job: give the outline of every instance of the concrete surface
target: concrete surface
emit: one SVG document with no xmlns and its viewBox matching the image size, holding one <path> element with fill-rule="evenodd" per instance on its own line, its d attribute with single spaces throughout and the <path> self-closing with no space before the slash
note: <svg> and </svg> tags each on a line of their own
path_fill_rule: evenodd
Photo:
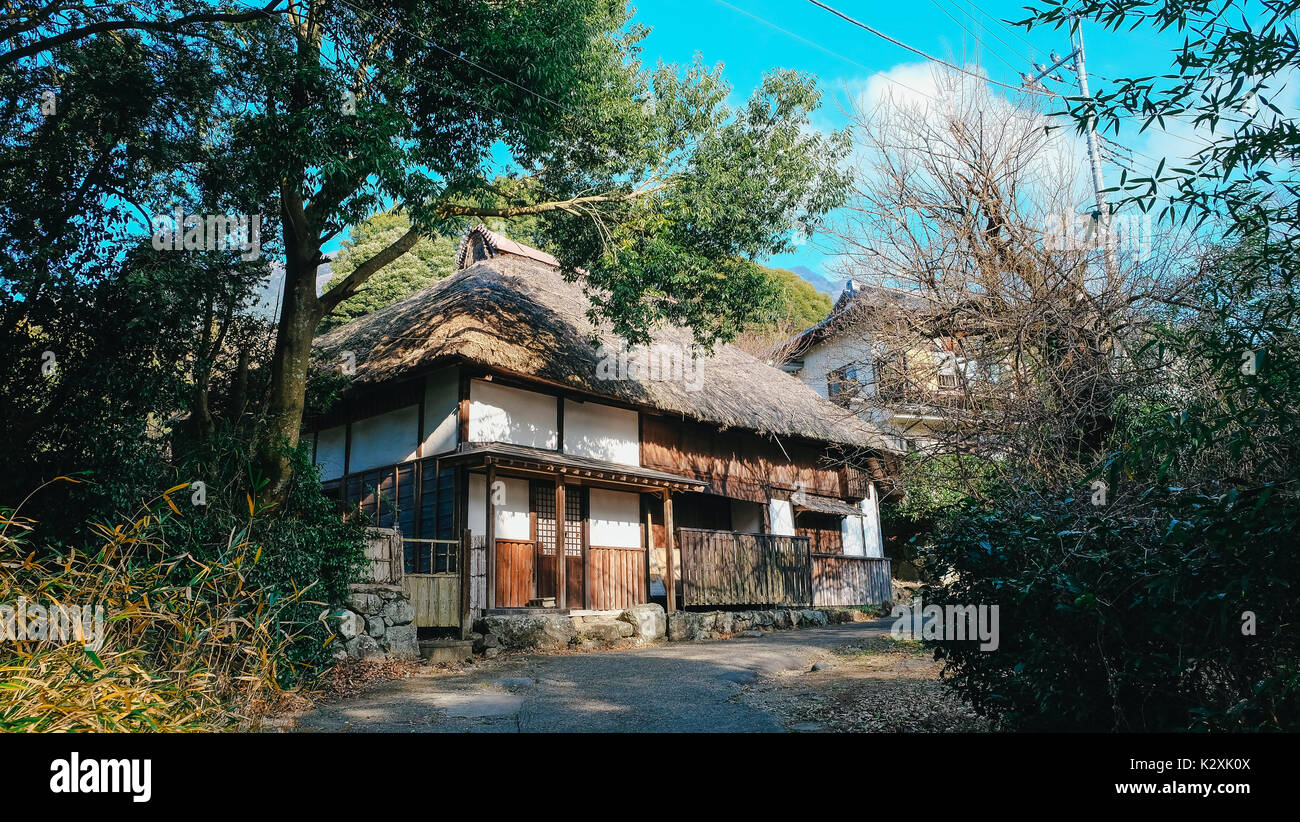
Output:
<svg viewBox="0 0 1300 822">
<path fill-rule="evenodd" d="M 507 656 L 469 666 L 457 673 L 422 673 L 408 679 L 382 683 L 362 695 L 319 708 L 297 719 L 297 731 L 433 732 L 783 732 L 790 730 L 776 716 L 735 699 L 742 689 L 762 682 L 764 678 L 800 675 L 836 647 L 888 633 L 892 620 L 882 620 L 767 633 L 760 637 L 664 644 L 644 648 L 552 655 Z"/>
</svg>

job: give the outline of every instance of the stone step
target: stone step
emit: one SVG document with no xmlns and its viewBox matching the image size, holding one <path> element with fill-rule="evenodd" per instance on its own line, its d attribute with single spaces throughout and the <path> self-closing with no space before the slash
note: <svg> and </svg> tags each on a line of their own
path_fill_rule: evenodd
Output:
<svg viewBox="0 0 1300 822">
<path fill-rule="evenodd" d="M 473 657 L 473 642 L 469 640 L 446 639 L 438 640 L 420 640 L 419 645 L 420 656 L 425 660 L 436 663 L 442 662 L 451 663 L 463 662 Z"/>
<path fill-rule="evenodd" d="M 560 609 L 553 607 L 520 607 L 518 608 L 501 608 L 487 609 L 483 612 L 485 616 L 513 616 L 536 615 L 555 615 L 566 616 L 571 614 L 570 609 Z"/>
</svg>

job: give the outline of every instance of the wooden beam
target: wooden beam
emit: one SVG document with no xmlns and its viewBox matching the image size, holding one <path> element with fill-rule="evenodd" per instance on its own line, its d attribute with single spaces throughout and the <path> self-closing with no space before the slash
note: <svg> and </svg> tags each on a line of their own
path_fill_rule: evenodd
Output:
<svg viewBox="0 0 1300 822">
<path fill-rule="evenodd" d="M 666 611 L 671 612 L 676 610 L 675 593 L 675 569 L 674 554 L 675 546 L 674 523 L 671 493 L 670 489 L 664 491 L 664 522 L 666 546 Z"/>
<path fill-rule="evenodd" d="M 496 466 L 489 463 L 486 468 L 486 540 L 488 599 L 488 608 L 496 608 L 496 578 L 497 574 L 496 561 L 495 516 L 495 506 L 493 498 L 493 486 L 496 479 Z"/>
<path fill-rule="evenodd" d="M 565 453 L 565 444 L 564 405 L 565 401 L 563 395 L 557 395 L 557 408 L 556 412 L 557 416 L 557 443 L 556 452 Z"/>
<path fill-rule="evenodd" d="M 458 445 L 469 442 L 470 389 L 470 378 L 463 370 L 459 376 L 458 399 Z"/>
<path fill-rule="evenodd" d="M 556 598 L 557 606 L 561 608 L 567 607 L 567 597 L 565 577 L 566 558 L 565 553 L 565 488 L 562 475 L 557 474 L 555 491 L 556 521 Z"/>
</svg>

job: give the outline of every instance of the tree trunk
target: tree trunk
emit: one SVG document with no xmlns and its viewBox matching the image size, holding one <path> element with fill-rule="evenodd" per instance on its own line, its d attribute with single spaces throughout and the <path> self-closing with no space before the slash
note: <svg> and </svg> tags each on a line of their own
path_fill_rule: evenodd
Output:
<svg viewBox="0 0 1300 822">
<path fill-rule="evenodd" d="M 322 306 L 316 294 L 316 270 L 320 263 L 319 250 L 303 247 L 293 241 L 286 221 L 286 263 L 284 296 L 272 359 L 269 392 L 269 416 L 267 433 L 262 442 L 262 464 L 264 475 L 269 481 L 267 489 L 272 500 L 283 501 L 292 475 L 287 451 L 297 447 L 303 418 L 306 386 L 313 338 L 322 317 Z"/>
</svg>

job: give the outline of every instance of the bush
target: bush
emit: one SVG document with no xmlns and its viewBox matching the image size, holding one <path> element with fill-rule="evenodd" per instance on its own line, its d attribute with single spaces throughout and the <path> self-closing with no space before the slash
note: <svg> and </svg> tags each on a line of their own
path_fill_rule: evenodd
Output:
<svg viewBox="0 0 1300 822">
<path fill-rule="evenodd" d="M 0 730 L 212 730 L 237 726 L 282 689 L 310 685 L 332 664 L 337 638 L 327 605 L 344 599 L 363 561 L 364 526 L 359 518 L 344 519 L 321 491 L 318 474 L 301 448 L 293 454 L 295 473 L 284 508 L 262 505 L 237 478 L 243 452 L 218 438 L 185 459 L 184 469 L 204 478 L 205 505 L 195 505 L 193 480 L 185 479 L 117 525 L 89 524 L 93 549 L 32 544 L 36 523 L 0 510 L 0 603 L 14 608 L 21 597 L 40 607 L 104 604 L 108 624 L 102 647 L 86 649 L 81 642 L 25 641 L 0 643 Z"/>
<path fill-rule="evenodd" d="M 1230 492 L 1214 497 L 1176 490 L 1146 494 L 1140 509 L 1096 508 L 1087 499 L 1037 498 L 1012 507 L 1010 494 L 998 505 L 967 502 L 938 534 L 929 559 L 949 584 L 926 589 L 926 604 L 998 604 L 1001 642 L 996 650 L 983 652 L 972 642 L 935 641 L 936 658 L 946 661 L 945 678 L 982 713 L 1010 730 L 1227 731 L 1300 729 L 1300 635 L 1288 626 L 1300 608 L 1300 554 L 1295 549 L 1294 526 L 1300 519 L 1300 504 L 1265 488 L 1245 494 Z M 1255 634 L 1248 634 L 1247 613 L 1253 614 Z"/>
<path fill-rule="evenodd" d="M 176 500 L 177 508 L 162 525 L 168 544 L 181 547 L 207 561 L 224 562 L 229 554 L 226 545 L 231 534 L 263 548 L 261 560 L 249 573 L 249 584 L 265 591 L 274 602 L 311 588 L 311 600 L 338 602 L 348 598 L 349 584 L 357 579 L 364 559 L 365 524 L 360 517 L 344 517 L 322 491 L 318 470 L 311 462 L 307 446 L 301 446 L 290 454 L 293 476 L 283 508 L 262 503 L 257 492 L 266 486 L 253 472 L 249 454 L 236 439 L 219 435 L 207 439 L 201 447 L 187 454 L 176 475 L 177 483 L 205 482 L 206 506 L 192 506 L 188 489 Z M 315 618 L 320 608 L 303 601 L 288 607 L 288 616 L 302 627 L 286 648 L 287 659 L 294 664 L 279 668 L 280 686 L 289 687 L 311 680 L 331 662 L 334 649 L 326 646 L 330 628 Z"/>
<path fill-rule="evenodd" d="M 206 560 L 166 543 L 166 522 L 172 514 L 162 500 L 123 523 L 95 525 L 101 539 L 96 548 L 37 559 L 24 538 L 32 524 L 9 514 L 0 519 L 0 602 L 15 608 L 21 597 L 41 608 L 103 605 L 106 622 L 100 647 L 51 639 L 6 642 L 0 645 L 0 729 L 11 731 L 143 731 L 216 730 L 237 723 L 254 702 L 277 690 L 281 681 L 298 678 L 290 649 L 305 636 L 307 626 L 296 615 L 306 609 L 320 618 L 323 607 L 310 587 L 285 595 L 253 584 L 265 552 L 237 530 L 229 534 L 218 560 Z"/>
</svg>

